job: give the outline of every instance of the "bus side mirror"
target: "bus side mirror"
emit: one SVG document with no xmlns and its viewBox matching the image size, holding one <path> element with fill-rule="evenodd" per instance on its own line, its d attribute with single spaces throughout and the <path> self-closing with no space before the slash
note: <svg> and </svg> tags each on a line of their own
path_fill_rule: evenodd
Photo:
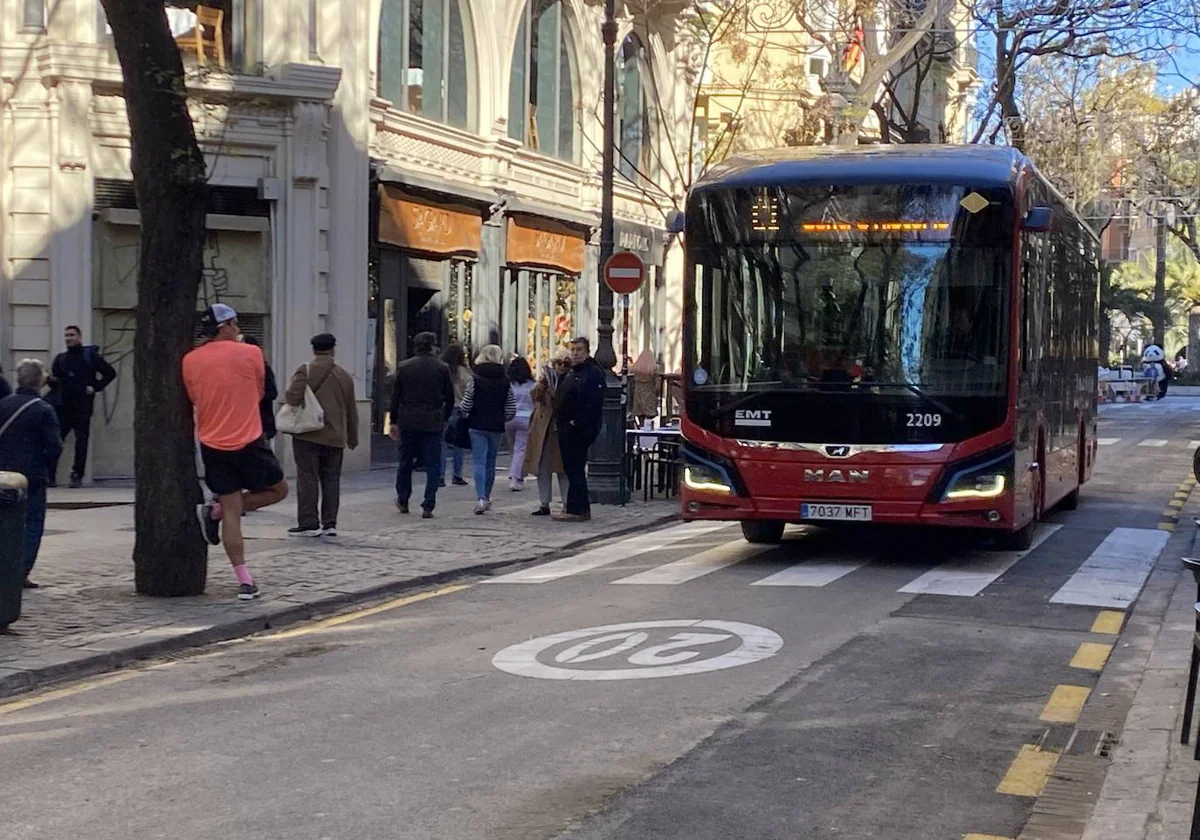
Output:
<svg viewBox="0 0 1200 840">
<path fill-rule="evenodd" d="M 1051 230 L 1052 216 L 1052 209 L 1049 207 L 1035 207 L 1030 209 L 1022 223 L 1023 230 L 1030 232 L 1047 232 Z"/>
<path fill-rule="evenodd" d="M 677 210 L 673 210 L 667 214 L 666 221 L 666 226 L 668 234 L 682 234 L 685 229 L 685 215 L 683 211 Z"/>
</svg>

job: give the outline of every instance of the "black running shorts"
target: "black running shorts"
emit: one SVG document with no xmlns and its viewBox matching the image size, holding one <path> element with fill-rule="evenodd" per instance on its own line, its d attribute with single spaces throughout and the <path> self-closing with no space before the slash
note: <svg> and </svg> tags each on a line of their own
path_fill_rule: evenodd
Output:
<svg viewBox="0 0 1200 840">
<path fill-rule="evenodd" d="M 284 479 L 282 468 L 270 447 L 261 439 L 239 450 L 230 451 L 213 449 L 201 444 L 201 454 L 205 472 L 205 482 L 211 491 L 219 496 L 245 491 L 257 493 L 273 487 Z"/>
</svg>

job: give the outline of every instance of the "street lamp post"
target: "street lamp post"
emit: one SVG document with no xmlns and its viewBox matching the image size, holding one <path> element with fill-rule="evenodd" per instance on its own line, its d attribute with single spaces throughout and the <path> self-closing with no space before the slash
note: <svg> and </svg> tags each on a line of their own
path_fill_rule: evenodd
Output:
<svg viewBox="0 0 1200 840">
<path fill-rule="evenodd" d="M 598 342 L 594 358 L 606 373 L 603 428 L 592 448 L 589 459 L 589 485 L 593 501 L 602 504 L 623 504 L 626 500 L 626 489 L 623 481 L 625 430 L 625 399 L 624 380 L 614 372 L 617 362 L 613 339 L 614 294 L 604 280 L 604 266 L 614 250 L 614 223 L 615 79 L 615 51 L 617 28 L 615 17 L 615 0 L 606 0 L 602 28 L 605 54 L 603 84 L 603 136 L 601 229 L 598 280 Z"/>
</svg>

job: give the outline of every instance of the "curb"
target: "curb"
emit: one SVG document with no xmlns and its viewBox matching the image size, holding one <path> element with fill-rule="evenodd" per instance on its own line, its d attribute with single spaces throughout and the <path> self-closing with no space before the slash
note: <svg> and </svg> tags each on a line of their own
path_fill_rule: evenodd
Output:
<svg viewBox="0 0 1200 840">
<path fill-rule="evenodd" d="M 355 592 L 326 595 L 306 603 L 289 605 L 258 615 L 158 640 L 31 669 L 4 674 L 4 668 L 0 666 L 0 699 L 29 692 L 62 681 L 92 676 L 119 669 L 132 663 L 239 638 L 328 615 L 348 606 L 412 590 L 449 583 L 467 577 L 486 575 L 517 565 L 551 560 L 595 542 L 612 539 L 663 526 L 679 520 L 679 515 L 674 513 L 604 533 L 583 537 L 556 549 L 531 557 L 473 564 L 417 577 L 391 580 Z"/>
<path fill-rule="evenodd" d="M 1041 795 L 1037 799 L 1017 840 L 1080 840 L 1086 834 L 1112 761 L 1110 757 L 1122 741 L 1126 721 L 1145 674 L 1154 643 L 1165 621 L 1169 602 L 1185 570 L 1177 559 L 1187 554 L 1196 539 L 1197 531 L 1175 530 L 1173 520 L 1168 527 L 1158 526 L 1172 532 L 1131 609 L 1127 611 L 1120 635 L 1105 637 L 1114 647 L 1067 741 L 1088 745 L 1090 749 L 1062 754 Z M 1195 486 L 1191 484 L 1185 504 L 1188 520 L 1197 509 Z"/>
</svg>

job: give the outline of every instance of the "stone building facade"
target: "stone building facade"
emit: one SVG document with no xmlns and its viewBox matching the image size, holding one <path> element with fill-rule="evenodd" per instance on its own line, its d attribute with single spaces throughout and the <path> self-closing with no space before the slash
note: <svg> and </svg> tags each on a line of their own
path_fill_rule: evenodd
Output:
<svg viewBox="0 0 1200 840">
<path fill-rule="evenodd" d="M 600 6 L 578 0 L 270 0 L 166 0 L 166 12 L 188 65 L 193 117 L 210 168 L 209 227 L 200 308 L 219 299 L 238 308 L 246 331 L 259 336 L 280 379 L 309 357 L 308 337 L 326 329 L 339 337 L 338 361 L 354 375 L 363 425 L 375 428 L 375 458 L 390 451 L 382 436 L 391 374 L 422 328 L 477 349 L 490 341 L 538 362 L 570 334 L 596 335 L 601 71 Z M 132 471 L 132 365 L 139 217 L 131 183 L 129 136 L 118 65 L 99 0 L 0 0 L 0 357 L 6 369 L 23 356 L 53 357 L 65 326 L 77 323 L 119 371 L 119 378 L 97 401 L 91 471 L 98 478 L 128 477 Z M 663 209 L 672 203 L 657 177 L 667 132 L 691 102 L 679 79 L 673 13 L 660 20 L 623 20 L 619 69 L 623 174 L 617 186 L 618 239 L 652 265 L 651 280 L 629 307 L 632 356 L 645 346 L 665 355 L 678 336 L 667 301 L 679 278 L 668 279 Z M 365 469 L 373 454 L 363 446 L 350 465 Z"/>
</svg>

